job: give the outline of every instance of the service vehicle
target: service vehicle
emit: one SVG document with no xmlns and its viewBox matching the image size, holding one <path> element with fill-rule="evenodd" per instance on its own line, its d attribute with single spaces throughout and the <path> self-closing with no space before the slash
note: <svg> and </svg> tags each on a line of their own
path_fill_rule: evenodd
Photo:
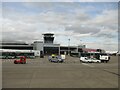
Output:
<svg viewBox="0 0 120 90">
<path fill-rule="evenodd" d="M 88 63 L 92 62 L 90 61 L 92 60 L 87 57 L 81 57 L 80 60 L 80 62 L 84 62 Z"/>
<path fill-rule="evenodd" d="M 25 56 L 21 56 L 20 59 L 21 60 L 14 60 L 14 64 L 26 64 L 26 57 Z"/>
<path fill-rule="evenodd" d="M 35 51 L 27 50 L 19 50 L 5 49 L 0 49 L 0 58 L 3 59 L 11 59 L 20 58 L 22 56 L 26 56 L 26 58 L 34 59 L 35 57 Z"/>
<path fill-rule="evenodd" d="M 98 59 L 102 60 L 100 61 L 103 62 L 107 62 L 105 63 L 109 62 L 110 58 L 110 56 L 106 54 L 100 54 Z"/>
<path fill-rule="evenodd" d="M 15 57 L 15 53 L 13 52 L 0 52 L 0 58 L 3 59 L 14 59 Z"/>
<path fill-rule="evenodd" d="M 61 57 L 62 56 L 51 55 L 53 56 L 49 56 L 48 59 L 50 62 L 61 63 L 64 61 Z"/>
<path fill-rule="evenodd" d="M 95 58 L 82 57 L 80 58 L 80 62 L 93 63 L 100 63 L 102 61 Z"/>
<path fill-rule="evenodd" d="M 110 56 L 106 53 L 94 52 L 91 52 L 87 53 L 81 53 L 80 59 L 82 57 L 95 58 L 98 60 L 100 60 L 102 62 L 107 62 L 105 63 L 109 62 L 110 58 Z"/>
<path fill-rule="evenodd" d="M 65 60 L 66 58 L 66 56 L 65 55 L 61 55 L 61 59 Z"/>
</svg>

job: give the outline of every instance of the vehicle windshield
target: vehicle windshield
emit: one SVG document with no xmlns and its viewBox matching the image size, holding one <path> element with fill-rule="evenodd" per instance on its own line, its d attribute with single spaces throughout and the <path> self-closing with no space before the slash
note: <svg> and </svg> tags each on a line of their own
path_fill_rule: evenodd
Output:
<svg viewBox="0 0 120 90">
<path fill-rule="evenodd" d="M 88 58 L 85 58 L 85 60 L 88 60 Z"/>
<path fill-rule="evenodd" d="M 94 60 L 98 60 L 95 58 L 91 59 Z"/>
</svg>

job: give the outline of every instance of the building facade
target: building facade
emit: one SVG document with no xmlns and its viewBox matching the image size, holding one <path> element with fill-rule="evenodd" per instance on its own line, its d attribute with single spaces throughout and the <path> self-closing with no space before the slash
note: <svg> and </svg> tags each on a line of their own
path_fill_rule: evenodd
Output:
<svg viewBox="0 0 120 90">
<path fill-rule="evenodd" d="M 72 52 L 73 54 L 73 52 L 77 53 L 82 52 L 98 52 L 96 51 L 101 52 L 103 52 L 103 50 L 99 49 L 90 49 L 86 48 L 86 47 L 85 45 L 71 46 L 62 46 L 59 44 L 54 44 L 54 34 L 50 33 L 47 33 L 43 34 L 43 36 L 44 40 L 42 41 L 37 41 L 33 42 L 31 45 L 25 43 L 15 42 L 3 42 L 0 44 L 0 48 L 2 49 L 6 49 L 19 50 L 33 50 L 37 52 L 38 53 L 40 53 L 36 56 L 39 56 L 41 53 L 45 55 L 49 55 L 54 54 L 58 55 L 63 54 L 70 54 Z"/>
</svg>

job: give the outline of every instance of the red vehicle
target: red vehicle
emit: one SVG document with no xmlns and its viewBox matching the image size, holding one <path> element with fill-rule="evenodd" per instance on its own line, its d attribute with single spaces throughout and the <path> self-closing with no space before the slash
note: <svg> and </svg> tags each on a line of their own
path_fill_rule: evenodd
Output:
<svg viewBox="0 0 120 90">
<path fill-rule="evenodd" d="M 21 56 L 20 59 L 21 60 L 16 60 L 15 59 L 14 64 L 26 64 L 26 57 L 25 56 Z"/>
</svg>

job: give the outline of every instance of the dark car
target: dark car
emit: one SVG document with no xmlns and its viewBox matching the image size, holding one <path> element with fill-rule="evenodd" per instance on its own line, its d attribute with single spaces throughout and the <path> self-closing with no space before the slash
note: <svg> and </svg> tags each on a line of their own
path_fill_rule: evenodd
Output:
<svg viewBox="0 0 120 90">
<path fill-rule="evenodd" d="M 61 63 L 64 61 L 61 57 L 62 56 L 49 56 L 48 59 L 50 62 Z"/>
</svg>

